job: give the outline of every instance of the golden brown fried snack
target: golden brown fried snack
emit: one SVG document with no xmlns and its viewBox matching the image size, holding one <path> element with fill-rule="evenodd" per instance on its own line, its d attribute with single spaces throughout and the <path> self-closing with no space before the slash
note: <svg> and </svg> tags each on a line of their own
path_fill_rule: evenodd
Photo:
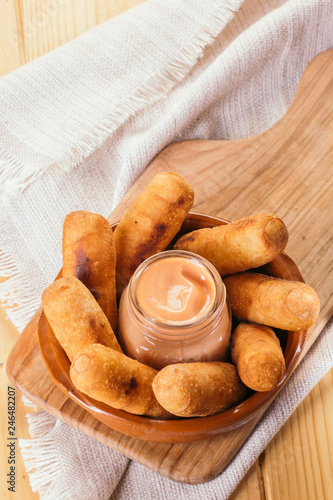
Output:
<svg viewBox="0 0 333 500">
<path fill-rule="evenodd" d="M 261 325 L 242 323 L 235 330 L 232 337 L 232 360 L 236 367 L 241 380 L 248 387 L 258 392 L 270 391 L 280 383 L 284 376 L 286 369 L 283 353 L 278 339 L 274 332 L 271 328 Z"/>
<path fill-rule="evenodd" d="M 45 290 L 42 296 L 42 302 L 45 315 L 55 335 L 62 347 L 65 351 L 70 361 L 89 344 L 96 343 L 100 343 L 118 351 L 122 351 L 112 329 L 105 315 L 93 296 L 80 280 L 72 276 L 58 279 Z"/>
<path fill-rule="evenodd" d="M 74 276 L 80 280 L 91 292 L 99 304 L 109 321 L 114 332 L 117 332 L 117 315 L 116 292 L 115 274 L 116 264 L 116 254 L 113 236 L 113 232 L 107 220 L 100 215 L 85 211 L 76 211 L 67 215 L 64 222 L 62 250 L 63 254 L 63 276 Z"/>
<path fill-rule="evenodd" d="M 179 230 L 185 218 L 193 203 L 194 193 L 190 185 L 179 175 L 170 172 L 166 172 L 157 175 L 144 191 L 138 197 L 119 223 L 114 233 L 114 237 L 117 255 L 117 286 L 118 292 L 125 286 L 136 269 L 144 260 L 154 254 L 164 250 Z"/>
<path fill-rule="evenodd" d="M 304 283 L 271 277 L 261 274 L 246 272 L 228 276 L 224 280 L 233 315 L 247 321 L 287 330 L 296 331 L 309 328 L 316 320 L 318 316 L 320 308 L 320 304 L 318 296 L 312 288 Z"/>
<path fill-rule="evenodd" d="M 72 382 L 80 391 L 96 400 L 101 401 L 114 408 L 121 409 L 134 414 L 143 415 L 155 418 L 167 418 L 171 416 L 160 406 L 155 397 L 152 388 L 152 382 L 157 373 L 154 369 L 100 344 L 92 344 L 87 347 L 75 357 L 70 369 L 70 374 Z"/>
<path fill-rule="evenodd" d="M 246 393 L 246 389 L 237 374 L 235 366 L 228 363 L 218 362 L 196 362 L 194 363 L 184 363 L 169 365 L 164 368 L 158 373 L 153 382 L 153 387 L 154 393 L 158 401 L 166 410 L 175 415 L 182 417 L 194 417 L 211 415 L 224 410 L 237 404 L 245 398 Z"/>
<path fill-rule="evenodd" d="M 222 276 L 258 267 L 272 260 L 282 252 L 286 246 L 288 239 L 288 232 L 283 222 L 275 215 L 268 213 L 264 213 L 235 221 L 229 224 L 219 226 L 212 228 L 205 228 L 194 231 L 183 236 L 174 244 L 174 249 L 191 251 L 200 255 L 212 263 Z"/>
</svg>

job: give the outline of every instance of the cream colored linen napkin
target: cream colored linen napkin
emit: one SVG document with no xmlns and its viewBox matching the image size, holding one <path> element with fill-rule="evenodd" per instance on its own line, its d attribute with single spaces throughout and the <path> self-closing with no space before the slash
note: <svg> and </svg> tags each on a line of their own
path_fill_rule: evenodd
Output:
<svg viewBox="0 0 333 500">
<path fill-rule="evenodd" d="M 262 2 L 251 0 L 214 0 L 203 2 L 192 0 L 150 0 L 121 16 L 94 29 L 70 43 L 0 79 L 0 274 L 10 278 L 0 286 L 0 299 L 6 302 L 9 317 L 19 329 L 23 328 L 39 304 L 42 290 L 53 281 L 61 265 L 61 231 L 65 215 L 72 210 L 85 209 L 107 216 L 157 153 L 169 143 L 184 139 L 234 139 L 253 135 L 273 124 L 287 110 L 306 65 L 316 54 L 333 46 L 333 3 L 328 0 L 269 0 Z M 223 474 L 206 485 L 184 486 L 160 477 L 42 412 L 30 417 L 33 439 L 21 443 L 32 486 L 45 499 L 82 499 L 133 498 L 137 499 L 192 498 L 222 499 L 227 497 L 265 446 L 309 391 L 332 365 L 331 345 L 332 329 L 327 329 L 246 443 Z"/>
</svg>

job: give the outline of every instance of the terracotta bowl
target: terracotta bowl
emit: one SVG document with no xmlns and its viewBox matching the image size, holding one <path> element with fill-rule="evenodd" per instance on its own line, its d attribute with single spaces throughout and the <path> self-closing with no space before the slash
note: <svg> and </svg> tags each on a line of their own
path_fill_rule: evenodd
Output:
<svg viewBox="0 0 333 500">
<path fill-rule="evenodd" d="M 305 340 L 306 331 L 292 332 L 278 332 L 283 347 L 286 364 L 286 374 L 279 386 L 270 392 L 258 393 L 252 392 L 245 401 L 230 409 L 212 416 L 198 418 L 167 420 L 158 420 L 131 414 L 121 410 L 114 409 L 79 392 L 72 383 L 69 375 L 70 363 L 66 355 L 54 335 L 43 312 L 39 320 L 38 331 L 39 343 L 42 355 L 51 377 L 55 384 L 70 398 L 89 412 L 97 419 L 113 429 L 127 435 L 149 441 L 173 443 L 182 442 L 191 442 L 208 439 L 241 426 L 263 413 L 285 384 L 295 368 Z M 287 255 L 282 254 L 277 259 L 257 270 L 266 274 L 289 280 L 304 281 L 295 263 Z M 210 227 L 229 223 L 219 218 L 192 212 L 187 217 L 177 237 L 193 230 L 205 227 Z M 116 227 L 116 223 L 111 226 Z"/>
</svg>

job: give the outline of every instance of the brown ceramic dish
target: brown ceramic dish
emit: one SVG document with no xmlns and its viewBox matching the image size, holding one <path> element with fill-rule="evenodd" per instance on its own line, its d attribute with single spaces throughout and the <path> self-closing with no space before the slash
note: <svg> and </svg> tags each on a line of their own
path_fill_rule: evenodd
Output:
<svg viewBox="0 0 333 500">
<path fill-rule="evenodd" d="M 277 388 L 269 392 L 261 393 L 253 393 L 243 402 L 235 407 L 212 416 L 199 418 L 166 420 L 157 420 L 131 414 L 121 410 L 114 409 L 103 403 L 94 400 L 81 393 L 73 386 L 69 374 L 70 362 L 54 335 L 43 312 L 38 324 L 38 335 L 41 352 L 50 375 L 55 384 L 69 397 L 89 412 L 97 419 L 113 429 L 127 435 L 149 441 L 173 443 L 182 442 L 190 442 L 207 439 L 236 428 L 250 421 L 266 409 L 287 381 L 295 368 L 302 349 L 307 331 L 293 332 L 280 332 L 280 339 L 286 338 L 284 351 L 286 366 L 286 375 Z M 269 264 L 260 269 L 260 272 L 285 279 L 304 281 L 295 263 L 287 255 L 283 254 Z M 222 219 L 198 213 L 191 212 L 187 217 L 177 237 L 190 231 L 204 227 L 211 227 L 228 223 Z M 116 222 L 112 227 L 117 226 Z"/>
</svg>

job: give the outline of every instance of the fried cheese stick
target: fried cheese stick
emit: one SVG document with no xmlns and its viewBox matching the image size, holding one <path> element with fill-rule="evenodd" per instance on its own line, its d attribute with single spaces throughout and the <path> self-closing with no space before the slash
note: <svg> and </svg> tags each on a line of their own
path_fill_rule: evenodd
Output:
<svg viewBox="0 0 333 500">
<path fill-rule="evenodd" d="M 285 249 L 288 239 L 288 232 L 283 222 L 275 215 L 268 213 L 262 213 L 243 219 L 237 220 L 232 223 L 211 228 L 203 228 L 189 233 L 181 237 L 173 247 L 177 250 L 185 250 L 196 253 L 205 258 L 215 266 L 222 277 L 231 274 L 262 266 L 276 257 Z"/>
<path fill-rule="evenodd" d="M 194 193 L 190 185 L 179 175 L 169 172 L 158 174 L 136 200 L 119 223 L 114 233 L 114 237 L 117 255 L 117 290 L 120 291 L 127 283 L 138 266 L 147 258 L 165 249 L 177 233 L 193 203 Z"/>
<path fill-rule="evenodd" d="M 113 232 L 107 220 L 100 215 L 85 211 L 75 211 L 66 216 L 63 227 L 63 241 L 62 245 L 63 259 L 63 276 L 74 276 L 80 280 L 91 292 L 99 304 L 110 323 L 114 332 L 117 332 L 117 314 L 116 291 L 115 273 L 116 267 L 116 254 L 113 236 Z"/>
<path fill-rule="evenodd" d="M 234 331 L 232 337 L 232 360 L 236 367 L 241 380 L 248 387 L 258 392 L 270 391 L 280 383 L 284 376 L 286 369 L 284 357 L 279 340 L 272 329 L 262 325 L 242 323 Z"/>
<path fill-rule="evenodd" d="M 316 320 L 319 314 L 320 306 L 319 298 L 313 289 L 304 283 L 276 278 L 257 273 L 246 272 L 227 276 L 224 280 L 233 315 L 249 322 L 257 323 L 286 330 L 297 331 L 309 328 Z"/>
<path fill-rule="evenodd" d="M 91 344 L 75 357 L 70 369 L 70 374 L 73 384 L 83 393 L 114 408 L 121 409 L 133 414 L 144 415 L 155 418 L 167 418 L 171 415 L 161 407 L 154 395 L 152 388 L 152 383 L 158 371 L 109 348 L 99 344 Z"/>
<path fill-rule="evenodd" d="M 205 362 L 183 363 L 166 366 L 158 373 L 153 382 L 153 387 L 154 393 L 158 401 L 166 410 L 175 415 L 182 417 L 194 417 L 211 415 L 224 410 L 237 404 L 245 398 L 246 393 L 246 389 L 237 374 L 235 366 L 230 364 L 216 361 L 218 362 Z"/>
<path fill-rule="evenodd" d="M 72 276 L 58 279 L 47 288 L 43 293 L 42 298 L 43 310 L 55 336 L 66 353 L 70 361 L 89 344 L 96 343 L 100 343 L 121 352 L 120 347 L 112 329 L 105 315 L 93 296 L 81 281 Z"/>
</svg>

